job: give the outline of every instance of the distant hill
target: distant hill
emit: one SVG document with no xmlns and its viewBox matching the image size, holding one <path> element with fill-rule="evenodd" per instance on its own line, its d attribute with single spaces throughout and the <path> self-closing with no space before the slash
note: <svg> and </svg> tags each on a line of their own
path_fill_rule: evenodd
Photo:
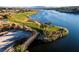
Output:
<svg viewBox="0 0 79 59">
<path fill-rule="evenodd" d="M 32 7 L 0 7 L 0 10 L 26 10 L 31 9 L 42 10 L 40 9 L 45 10 L 55 10 L 60 12 L 69 13 L 79 14 L 79 6 L 74 6 L 62 7 L 53 7 L 41 6 L 34 6 Z"/>
<path fill-rule="evenodd" d="M 70 6 L 68 7 L 41 7 L 39 8 L 38 6 L 38 9 L 49 10 L 55 10 L 61 12 L 70 13 L 79 14 L 79 6 Z"/>
<path fill-rule="evenodd" d="M 66 13 L 70 13 L 79 14 L 79 6 L 71 6 L 69 7 L 65 7 L 55 8 L 56 11 L 65 12 Z"/>
</svg>

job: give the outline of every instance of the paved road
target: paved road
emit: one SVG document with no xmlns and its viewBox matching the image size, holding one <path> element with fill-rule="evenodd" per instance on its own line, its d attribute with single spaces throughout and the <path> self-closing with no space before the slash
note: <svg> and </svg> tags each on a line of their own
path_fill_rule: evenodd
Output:
<svg viewBox="0 0 79 59">
<path fill-rule="evenodd" d="M 35 39 L 37 37 L 38 33 L 36 30 L 33 30 L 32 36 L 23 44 L 23 48 L 25 48 L 29 46 Z"/>
</svg>

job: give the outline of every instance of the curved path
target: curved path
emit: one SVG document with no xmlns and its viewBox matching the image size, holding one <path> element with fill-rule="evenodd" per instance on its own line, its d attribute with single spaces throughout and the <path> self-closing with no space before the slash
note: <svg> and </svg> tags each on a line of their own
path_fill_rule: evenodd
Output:
<svg viewBox="0 0 79 59">
<path fill-rule="evenodd" d="M 26 41 L 23 45 L 24 48 L 28 47 L 35 39 L 37 37 L 38 33 L 37 31 L 33 30 L 32 36 Z"/>
<path fill-rule="evenodd" d="M 37 37 L 38 33 L 37 31 L 33 30 L 32 32 L 32 36 L 30 36 L 27 40 L 26 38 L 26 42 L 22 44 L 22 46 L 24 49 L 28 47 L 35 39 Z M 8 48 L 4 51 L 7 52 L 14 52 L 14 50 L 12 46 Z"/>
</svg>

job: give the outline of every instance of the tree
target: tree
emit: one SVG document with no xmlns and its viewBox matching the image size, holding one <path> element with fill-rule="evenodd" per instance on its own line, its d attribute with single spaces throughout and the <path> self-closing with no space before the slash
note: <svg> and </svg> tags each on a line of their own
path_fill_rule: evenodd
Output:
<svg viewBox="0 0 79 59">
<path fill-rule="evenodd" d="M 44 23 L 46 24 L 50 26 L 51 26 L 52 23 L 50 22 L 46 22 L 48 23 Z"/>
</svg>

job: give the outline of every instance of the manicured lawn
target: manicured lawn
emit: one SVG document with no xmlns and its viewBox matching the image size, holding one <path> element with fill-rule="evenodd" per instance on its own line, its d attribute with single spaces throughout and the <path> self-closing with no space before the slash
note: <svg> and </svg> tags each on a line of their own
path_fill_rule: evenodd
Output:
<svg viewBox="0 0 79 59">
<path fill-rule="evenodd" d="M 49 26 L 48 31 L 50 31 L 50 32 L 59 30 L 60 28 L 56 26 Z"/>
<path fill-rule="evenodd" d="M 37 11 L 29 11 L 27 12 L 22 12 L 9 15 L 8 18 L 10 20 L 18 20 L 24 22 L 22 21 L 26 22 L 24 21 L 29 20 L 28 18 L 32 15 L 37 13 Z"/>
<path fill-rule="evenodd" d="M 35 12 L 25 12 L 23 13 L 18 13 L 13 16 L 13 18 L 19 20 L 17 19 L 22 20 L 23 20 L 23 19 L 32 15 L 33 14 L 35 14 Z"/>
<path fill-rule="evenodd" d="M 37 12 L 33 12 L 29 11 L 29 12 L 20 13 L 16 13 L 16 14 L 9 17 L 11 19 L 9 21 L 17 23 L 21 25 L 25 25 L 31 27 L 32 28 L 44 30 L 42 29 L 34 22 L 25 22 L 25 20 L 29 19 L 30 16 L 36 13 Z M 48 26 L 48 30 L 49 32 L 56 31 L 60 28 L 59 27 L 53 26 Z"/>
<path fill-rule="evenodd" d="M 11 20 L 9 21 L 17 23 L 21 25 L 25 25 L 29 27 L 34 28 L 41 29 L 37 24 L 33 22 L 29 22 L 25 23 L 20 21 L 21 20 Z M 60 28 L 56 26 L 48 26 L 48 31 L 50 32 L 59 30 Z"/>
<path fill-rule="evenodd" d="M 32 22 L 27 22 L 26 25 L 32 28 L 38 28 L 38 25 L 36 23 Z"/>
</svg>

